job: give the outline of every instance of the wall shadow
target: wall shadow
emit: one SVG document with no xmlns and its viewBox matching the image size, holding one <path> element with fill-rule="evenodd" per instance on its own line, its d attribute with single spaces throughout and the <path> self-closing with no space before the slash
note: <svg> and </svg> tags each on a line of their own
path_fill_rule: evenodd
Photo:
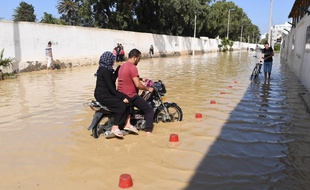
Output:
<svg viewBox="0 0 310 190">
<path fill-rule="evenodd" d="M 258 81 L 249 85 L 241 100 L 230 114 L 230 116 L 222 127 L 220 133 L 196 169 L 194 174 L 185 190 L 228 189 L 255 189 L 259 190 L 266 189 L 279 189 L 283 190 L 302 189 L 307 189 L 310 185 L 310 154 L 308 150 L 310 143 L 310 130 L 308 126 L 310 119 L 305 106 L 298 96 L 298 92 L 306 92 L 306 90 L 286 64 L 279 67 L 279 72 L 274 74 L 270 83 L 264 83 L 262 74 Z"/>
<path fill-rule="evenodd" d="M 155 52 L 159 53 L 159 56 L 164 57 L 168 56 L 169 55 L 179 55 L 185 51 L 185 50 L 182 49 L 187 49 L 186 47 L 192 47 L 191 46 L 190 40 L 182 40 L 175 36 L 162 35 L 152 34 L 153 39 L 155 47 Z M 190 50 L 186 50 L 186 54 L 190 54 L 191 50 L 192 49 L 190 48 Z M 171 45 L 167 45 L 167 43 L 169 44 Z"/>
<path fill-rule="evenodd" d="M 21 52 L 20 37 L 20 33 L 19 24 L 18 22 L 14 22 L 13 25 L 13 31 L 14 37 L 13 35 L 14 40 L 13 38 L 14 46 L 14 58 L 15 60 L 13 64 L 13 71 L 17 71 L 18 73 L 19 69 L 19 66 L 18 66 L 21 60 Z"/>
</svg>

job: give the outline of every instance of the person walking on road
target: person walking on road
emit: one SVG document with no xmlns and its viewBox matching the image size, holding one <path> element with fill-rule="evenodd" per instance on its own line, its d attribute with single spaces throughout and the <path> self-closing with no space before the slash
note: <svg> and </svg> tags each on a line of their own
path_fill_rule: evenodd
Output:
<svg viewBox="0 0 310 190">
<path fill-rule="evenodd" d="M 154 49 L 153 45 L 151 45 L 149 50 L 149 54 L 151 58 L 154 56 Z"/>
<path fill-rule="evenodd" d="M 53 59 L 52 46 L 51 48 L 52 44 L 49 40 L 48 45 L 45 49 L 45 52 L 47 60 L 47 71 L 50 67 L 51 69 L 53 64 L 52 61 L 53 63 Z"/>
<path fill-rule="evenodd" d="M 260 63 L 262 58 L 264 59 L 264 63 L 263 66 L 265 82 L 266 82 L 267 78 L 269 83 L 270 81 L 271 71 L 272 69 L 273 59 L 272 57 L 274 56 L 274 52 L 272 48 L 273 47 L 270 47 L 268 42 L 266 42 L 264 46 L 266 47 L 263 49 L 259 59 L 258 63 Z"/>
</svg>

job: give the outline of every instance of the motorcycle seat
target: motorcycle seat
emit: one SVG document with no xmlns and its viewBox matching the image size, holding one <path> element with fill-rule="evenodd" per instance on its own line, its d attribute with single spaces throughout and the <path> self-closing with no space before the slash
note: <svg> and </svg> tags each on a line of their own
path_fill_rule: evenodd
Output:
<svg viewBox="0 0 310 190">
<path fill-rule="evenodd" d="M 109 109 L 109 108 L 103 105 L 98 101 L 96 100 L 92 100 L 93 106 L 93 108 L 98 108 L 97 112 L 98 111 L 101 109 L 104 111 L 106 111 L 106 113 L 114 113 L 110 110 Z"/>
</svg>

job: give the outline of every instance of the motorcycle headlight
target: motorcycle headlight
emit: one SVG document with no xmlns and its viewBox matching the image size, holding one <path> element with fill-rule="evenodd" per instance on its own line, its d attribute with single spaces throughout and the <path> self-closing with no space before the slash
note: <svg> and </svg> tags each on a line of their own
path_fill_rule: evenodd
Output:
<svg viewBox="0 0 310 190">
<path fill-rule="evenodd" d="M 165 85 L 160 81 L 156 82 L 155 82 L 152 87 L 157 91 L 161 94 L 159 95 L 164 95 L 166 92 Z"/>
</svg>

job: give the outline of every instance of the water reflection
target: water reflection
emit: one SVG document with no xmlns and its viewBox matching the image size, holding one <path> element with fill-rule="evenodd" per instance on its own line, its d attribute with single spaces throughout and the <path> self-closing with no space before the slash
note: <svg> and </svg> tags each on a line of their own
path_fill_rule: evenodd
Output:
<svg viewBox="0 0 310 190">
<path fill-rule="evenodd" d="M 271 98 L 270 93 L 270 92 L 272 89 L 270 88 L 270 84 L 266 84 L 265 82 L 262 86 L 262 92 L 261 96 L 262 100 L 261 107 L 269 107 L 268 103 L 270 98 Z"/>
<path fill-rule="evenodd" d="M 143 60 L 138 64 L 140 76 L 163 81 L 167 89 L 167 101 L 176 102 L 183 109 L 184 117 L 183 122 L 155 124 L 154 135 L 148 138 L 140 134 L 127 136 L 121 141 L 114 139 L 107 140 L 102 137 L 94 140 L 86 129 L 91 121 L 93 112 L 81 104 L 92 99 L 95 82 L 94 73 L 98 66 L 81 67 L 48 72 L 44 71 L 21 74 L 17 79 L 0 81 L 0 156 L 2 160 L 0 164 L 1 178 L 8 183 L 0 184 L 0 189 L 33 189 L 39 187 L 43 189 L 97 189 L 101 188 L 112 189 L 117 188 L 118 178 L 121 173 L 130 173 L 134 180 L 134 189 L 305 189 L 309 184 L 310 169 L 308 149 L 310 140 L 308 125 L 310 119 L 297 93 L 305 90 L 294 75 L 285 65 L 281 65 L 276 55 L 271 82 L 264 83 L 262 75 L 256 83 L 250 83 L 249 76 L 256 61 L 254 52 L 232 53 L 210 53 L 193 57 L 189 56 Z M 173 146 L 167 142 L 171 133 L 178 133 L 180 140 L 179 144 Z M 196 113 L 202 113 L 202 120 L 195 119 Z M 210 100 L 216 100 L 216 104 L 210 104 Z"/>
</svg>

